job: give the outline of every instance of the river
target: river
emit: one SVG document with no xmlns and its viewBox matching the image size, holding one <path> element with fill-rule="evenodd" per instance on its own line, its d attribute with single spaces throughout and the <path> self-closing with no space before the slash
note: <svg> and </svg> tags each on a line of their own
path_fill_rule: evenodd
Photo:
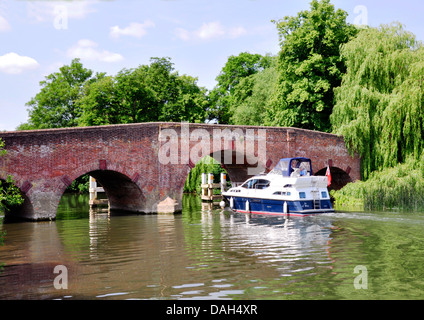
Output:
<svg viewBox="0 0 424 320">
<path fill-rule="evenodd" d="M 107 213 L 89 213 L 87 196 L 66 195 L 62 198 L 56 222 L 0 224 L 0 232 L 5 231 L 4 245 L 0 247 L 0 262 L 3 266 L 0 276 L 0 299 L 241 299 L 424 299 L 424 214 L 391 212 L 339 212 L 308 217 L 284 217 L 240 214 L 218 208 L 211 209 L 201 203 L 197 197 L 184 196 L 183 213 L 174 215 L 140 215 L 112 216 Z"/>
</svg>

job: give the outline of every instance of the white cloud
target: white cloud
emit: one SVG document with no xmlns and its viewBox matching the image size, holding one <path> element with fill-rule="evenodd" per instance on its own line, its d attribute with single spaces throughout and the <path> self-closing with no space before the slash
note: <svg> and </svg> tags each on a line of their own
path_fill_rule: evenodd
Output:
<svg viewBox="0 0 424 320">
<path fill-rule="evenodd" d="M 130 36 L 138 38 L 140 38 L 147 34 L 147 30 L 145 29 L 153 27 L 156 25 L 150 20 L 148 20 L 143 23 L 138 23 L 134 22 L 132 23 L 127 27 L 121 29 L 119 26 L 114 26 L 110 28 L 110 36 L 114 38 L 118 38 L 121 36 Z"/>
<path fill-rule="evenodd" d="M 0 32 L 5 32 L 10 30 L 11 29 L 10 25 L 6 19 L 4 17 L 0 16 Z"/>
<path fill-rule="evenodd" d="M 199 38 L 202 39 L 209 39 L 224 36 L 226 32 L 220 22 L 211 22 L 209 23 L 204 23 L 198 30 L 194 31 L 194 35 Z"/>
<path fill-rule="evenodd" d="M 67 56 L 73 58 L 79 58 L 87 60 L 98 60 L 104 62 L 116 62 L 121 61 L 124 59 L 122 55 L 105 50 L 99 50 L 97 43 L 91 40 L 87 39 L 83 39 L 78 41 L 78 43 L 67 51 Z"/>
<path fill-rule="evenodd" d="M 18 74 L 28 70 L 34 69 L 38 67 L 39 63 L 35 59 L 25 56 L 21 56 L 13 52 L 0 56 L 0 72 L 11 74 Z"/>
<path fill-rule="evenodd" d="M 241 26 L 237 27 L 233 27 L 229 28 L 222 25 L 219 21 L 214 21 L 216 22 L 203 23 L 199 29 L 193 31 L 189 31 L 185 29 L 181 28 L 177 28 L 175 31 L 176 36 L 181 39 L 185 41 L 194 40 L 207 40 L 219 38 L 228 38 L 233 39 L 244 35 L 247 31 Z"/>
</svg>

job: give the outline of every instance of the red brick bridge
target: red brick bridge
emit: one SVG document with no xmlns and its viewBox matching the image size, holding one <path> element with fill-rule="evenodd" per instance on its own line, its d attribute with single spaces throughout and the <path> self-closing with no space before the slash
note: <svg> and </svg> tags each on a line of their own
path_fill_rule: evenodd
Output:
<svg viewBox="0 0 424 320">
<path fill-rule="evenodd" d="M 59 202 L 66 188 L 77 178 L 85 174 L 90 174 L 103 186 L 109 201 L 111 210 L 121 210 L 139 213 L 158 213 L 158 205 L 168 197 L 176 201 L 176 212 L 181 210 L 183 187 L 190 170 L 201 157 L 210 155 L 217 159 L 227 171 L 230 180 L 240 182 L 254 174 L 271 169 L 281 158 L 299 156 L 309 157 L 312 161 L 314 175 L 324 175 L 328 164 L 331 169 L 333 188 L 339 188 L 349 182 L 360 179 L 360 160 L 358 156 L 350 156 L 342 137 L 331 134 L 294 128 L 239 126 L 179 123 L 142 123 L 137 124 L 6 132 L 0 133 L 0 138 L 4 140 L 7 155 L 0 158 L 0 179 L 5 180 L 8 175 L 12 175 L 26 202 L 21 207 L 6 215 L 26 220 L 47 220 L 55 218 Z"/>
</svg>

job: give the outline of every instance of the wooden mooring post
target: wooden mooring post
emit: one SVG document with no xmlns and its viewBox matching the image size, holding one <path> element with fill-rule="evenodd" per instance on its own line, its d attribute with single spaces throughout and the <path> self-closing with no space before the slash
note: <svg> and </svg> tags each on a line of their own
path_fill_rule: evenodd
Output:
<svg viewBox="0 0 424 320">
<path fill-rule="evenodd" d="M 97 199 L 97 194 L 99 193 L 103 193 L 105 192 L 103 188 L 101 187 L 97 187 L 97 183 L 95 179 L 94 178 L 90 176 L 89 185 L 89 201 L 90 209 L 96 208 L 100 206 L 107 206 L 109 209 L 109 203 L 108 199 Z"/>
<path fill-rule="evenodd" d="M 220 183 L 213 183 L 214 177 L 215 176 L 211 173 L 202 173 L 201 180 L 201 187 L 202 191 L 201 196 L 202 201 L 210 201 L 214 202 L 214 200 L 221 200 L 223 195 L 219 194 L 214 194 L 214 190 L 219 188 L 220 192 L 224 192 L 226 189 L 226 185 L 227 183 L 226 178 L 226 174 L 225 173 L 221 173 L 220 178 Z"/>
</svg>

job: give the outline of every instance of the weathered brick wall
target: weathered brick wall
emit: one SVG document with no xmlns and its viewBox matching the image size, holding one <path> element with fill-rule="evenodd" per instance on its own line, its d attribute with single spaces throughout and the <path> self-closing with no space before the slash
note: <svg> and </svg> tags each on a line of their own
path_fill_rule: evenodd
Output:
<svg viewBox="0 0 424 320">
<path fill-rule="evenodd" d="M 185 154 L 199 147 L 200 138 L 191 140 L 186 137 L 194 132 L 206 134 L 203 138 L 209 137 L 209 151 L 224 163 L 224 150 L 228 150 L 232 163 L 225 162 L 223 166 L 227 168 L 230 178 L 236 181 L 243 181 L 248 175 L 247 167 L 256 167 L 256 163 L 247 165 L 245 157 L 242 164 L 236 162 L 238 154 L 243 156 L 240 146 L 248 145 L 261 166 L 271 169 L 281 157 L 304 156 L 312 159 L 314 172 L 317 172 L 328 164 L 347 173 L 351 180 L 360 179 L 360 162 L 358 157 L 350 157 L 341 137 L 330 134 L 291 128 L 280 128 L 168 123 L 144 123 L 142 124 L 116 125 L 96 127 L 56 129 L 0 133 L 0 137 L 4 140 L 8 154 L 0 160 L 0 179 L 5 179 L 7 175 L 12 175 L 17 185 L 27 198 L 25 209 L 20 212 L 20 217 L 33 220 L 54 219 L 59 201 L 67 186 L 75 179 L 84 174 L 89 173 L 103 185 L 111 203 L 111 208 L 149 213 L 156 212 L 157 204 L 168 196 L 178 202 L 177 210 L 181 209 L 182 190 L 189 171 L 195 165 Z M 160 153 L 166 143 L 170 141 L 169 137 L 164 139 L 164 133 L 176 132 L 178 144 L 178 163 L 163 164 Z M 245 143 L 249 132 L 255 134 L 255 141 L 249 145 Z M 230 137 L 214 144 L 214 137 L 218 134 Z M 265 133 L 266 142 L 259 139 L 259 132 Z M 259 143 L 265 143 L 266 153 L 259 147 Z"/>
</svg>

